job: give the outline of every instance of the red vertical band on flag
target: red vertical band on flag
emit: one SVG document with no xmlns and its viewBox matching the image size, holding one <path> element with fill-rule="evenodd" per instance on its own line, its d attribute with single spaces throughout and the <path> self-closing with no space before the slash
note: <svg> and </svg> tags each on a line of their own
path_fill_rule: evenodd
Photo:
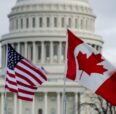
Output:
<svg viewBox="0 0 116 114">
<path fill-rule="evenodd" d="M 109 100 L 107 101 L 113 104 L 111 105 L 116 105 L 116 71 L 114 74 L 101 85 L 96 92 L 96 94 L 97 94 L 101 96 L 107 100 Z"/>
<path fill-rule="evenodd" d="M 67 78 L 72 79 L 70 80 L 75 80 L 76 76 L 76 64 L 74 54 L 74 50 L 76 46 L 84 42 L 78 38 L 69 30 L 68 31 L 68 44 L 67 57 L 67 65 L 68 63 L 67 67 L 68 65 L 67 71 L 67 75 L 66 73 Z"/>
</svg>

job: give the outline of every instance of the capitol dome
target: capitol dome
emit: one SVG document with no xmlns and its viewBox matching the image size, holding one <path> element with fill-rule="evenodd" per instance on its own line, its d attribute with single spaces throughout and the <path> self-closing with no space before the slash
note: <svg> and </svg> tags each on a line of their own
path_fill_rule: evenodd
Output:
<svg viewBox="0 0 116 114">
<path fill-rule="evenodd" d="M 9 42 L 14 44 L 15 48 L 18 48 L 18 44 L 20 44 L 21 49 L 20 50 L 23 55 L 25 54 L 25 57 L 28 56 L 28 59 L 33 60 L 34 63 L 39 64 L 43 63 L 42 64 L 47 62 L 52 63 L 55 61 L 55 63 L 63 63 L 64 59 L 65 59 L 63 50 L 64 50 L 66 41 L 66 26 L 70 27 L 78 36 L 84 39 L 87 43 L 91 45 L 99 51 L 101 51 L 101 49 L 103 42 L 101 39 L 101 37 L 95 34 L 95 16 L 93 13 L 87 0 L 17 0 L 16 4 L 17 5 L 12 8 L 10 15 L 9 13 L 9 17 L 10 24 L 9 31 L 11 32 L 3 36 L 1 40 L 2 42 L 2 47 L 5 48 L 3 45 Z M 33 44 L 34 45 L 38 46 L 38 48 L 37 52 L 42 48 L 42 42 L 44 42 L 46 46 L 48 45 L 52 45 L 52 47 L 50 48 L 54 48 L 53 46 L 53 42 L 56 47 L 63 45 L 61 50 L 59 50 L 58 52 L 58 48 L 55 48 L 56 50 L 55 56 L 53 57 L 53 50 L 54 49 L 48 49 L 48 54 L 46 58 L 42 56 L 43 52 L 41 50 L 39 53 L 31 54 L 34 53 L 33 49 L 31 48 Z M 27 52 L 26 48 L 24 49 L 23 49 L 26 42 L 27 45 L 28 43 L 30 48 L 30 52 Z M 38 55 L 36 59 L 34 54 Z M 5 60 L 2 60 L 4 65 Z M 3 57 L 5 53 L 3 50 Z M 58 53 L 59 51 L 59 59 L 58 57 Z M 39 45 L 41 45 L 40 47 L 39 49 Z M 50 53 L 49 51 L 51 50 L 52 50 Z"/>
<path fill-rule="evenodd" d="M 83 4 L 87 6 L 89 6 L 88 1 L 86 0 L 46 0 L 48 1 L 44 0 L 17 0 L 17 5 L 26 4 L 38 4 L 43 3 L 41 4 L 45 3 L 43 4 L 49 4 L 47 3 L 52 4 L 50 3 L 54 4 L 52 3 L 63 4 Z"/>
<path fill-rule="evenodd" d="M 32 106 L 26 102 L 22 101 L 16 99 L 16 95 L 12 93 L 8 92 L 8 100 L 11 102 L 8 104 L 9 108 L 9 114 L 24 114 L 22 113 L 29 114 L 62 114 L 62 105 L 63 89 L 64 83 L 63 81 L 65 65 L 64 64 L 66 56 L 65 54 L 66 50 L 66 34 L 67 27 L 71 29 L 74 33 L 84 40 L 87 43 L 98 51 L 101 52 L 103 41 L 100 36 L 95 33 L 95 21 L 96 17 L 93 12 L 89 4 L 88 0 L 17 0 L 16 4 L 11 10 L 10 14 L 8 15 L 9 19 L 9 33 L 2 36 L 1 40 L 2 54 L 2 67 L 5 67 L 6 61 L 6 44 L 11 43 L 14 48 L 20 53 L 31 61 L 38 66 L 44 66 L 48 73 L 48 81 L 36 92 Z M 67 104 L 68 109 L 67 110 L 67 114 L 77 114 L 77 107 L 76 110 L 73 106 L 77 106 L 79 102 L 84 102 L 85 99 L 81 101 L 77 101 L 80 99 L 80 95 L 83 94 L 86 89 L 76 83 L 67 80 L 66 87 L 66 93 L 69 104 Z M 0 88 L 1 96 L 0 101 L 2 106 L 4 102 L 4 97 L 3 93 L 4 89 L 4 76 L 0 78 Z M 82 110 L 82 114 L 89 114 L 90 109 Z M 4 113 L 3 106 L 0 109 L 2 114 Z M 43 91 L 41 92 L 38 95 L 38 91 Z"/>
</svg>

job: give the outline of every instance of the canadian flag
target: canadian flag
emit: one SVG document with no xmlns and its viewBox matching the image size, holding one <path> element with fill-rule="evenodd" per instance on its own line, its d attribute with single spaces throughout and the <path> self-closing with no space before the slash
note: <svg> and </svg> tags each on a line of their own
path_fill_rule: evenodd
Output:
<svg viewBox="0 0 116 114">
<path fill-rule="evenodd" d="M 69 79 L 77 81 L 81 84 L 88 88 L 97 94 L 101 96 L 113 105 L 116 105 L 116 69 L 106 60 L 105 60 L 103 56 L 93 48 L 77 37 L 69 30 L 68 31 L 68 42 L 67 59 L 67 68 L 66 77 Z"/>
</svg>

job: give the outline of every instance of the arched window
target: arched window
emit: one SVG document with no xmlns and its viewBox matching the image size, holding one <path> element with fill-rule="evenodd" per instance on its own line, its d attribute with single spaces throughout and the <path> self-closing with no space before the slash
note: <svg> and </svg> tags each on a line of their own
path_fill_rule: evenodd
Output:
<svg viewBox="0 0 116 114">
<path fill-rule="evenodd" d="M 30 42 L 28 43 L 27 52 L 28 58 L 29 60 L 33 60 L 33 50 L 32 43 Z"/>
<path fill-rule="evenodd" d="M 26 28 L 29 28 L 29 20 L 30 19 L 26 18 Z"/>
<path fill-rule="evenodd" d="M 56 17 L 54 19 L 54 27 L 57 27 L 58 21 Z"/>
<path fill-rule="evenodd" d="M 50 19 L 51 18 L 47 17 L 47 27 L 50 27 Z"/>
<path fill-rule="evenodd" d="M 38 42 L 37 47 L 38 51 L 38 55 L 37 58 L 38 56 L 38 61 L 42 60 L 41 59 L 41 42 Z"/>
<path fill-rule="evenodd" d="M 71 18 L 69 18 L 68 23 L 68 24 L 70 28 L 72 23 L 71 22 Z"/>
<path fill-rule="evenodd" d="M 58 50 L 59 46 L 58 42 L 54 42 L 53 44 L 53 48 L 54 52 L 53 50 L 53 56 L 54 62 L 58 62 Z"/>
<path fill-rule="evenodd" d="M 78 25 L 77 18 L 75 20 L 75 28 L 79 27 L 76 25 Z"/>
<path fill-rule="evenodd" d="M 38 109 L 38 114 L 43 114 L 43 110 L 42 109 Z"/>
<path fill-rule="evenodd" d="M 83 29 L 83 19 L 81 19 L 81 29 Z"/>
<path fill-rule="evenodd" d="M 40 17 L 39 20 L 39 27 L 42 27 L 43 21 L 42 17 Z"/>
<path fill-rule="evenodd" d="M 24 43 L 20 43 L 20 54 L 24 56 L 25 54 L 25 50 Z"/>
<path fill-rule="evenodd" d="M 12 29 L 12 19 L 10 19 L 10 32 Z"/>
<path fill-rule="evenodd" d="M 16 29 L 18 29 L 18 19 L 16 19 Z"/>
<path fill-rule="evenodd" d="M 45 42 L 45 58 L 46 62 L 50 62 L 50 42 Z"/>
<path fill-rule="evenodd" d="M 21 19 L 21 30 L 23 27 L 23 19 Z"/>
<path fill-rule="evenodd" d="M 35 28 L 35 21 L 36 21 L 34 16 L 32 19 L 32 27 Z"/>
<path fill-rule="evenodd" d="M 62 61 L 65 61 L 65 56 L 66 46 L 66 42 L 63 42 L 62 45 L 62 56 L 61 57 Z"/>
<path fill-rule="evenodd" d="M 65 27 L 65 25 L 64 16 L 61 20 L 61 26 L 64 27 Z"/>
<path fill-rule="evenodd" d="M 3 45 L 2 48 L 2 66 L 5 67 L 6 63 L 6 58 L 5 60 L 6 56 L 6 49 L 7 51 L 6 45 Z"/>
<path fill-rule="evenodd" d="M 15 22 L 13 18 L 12 20 L 12 30 L 16 29 L 15 28 Z"/>
</svg>

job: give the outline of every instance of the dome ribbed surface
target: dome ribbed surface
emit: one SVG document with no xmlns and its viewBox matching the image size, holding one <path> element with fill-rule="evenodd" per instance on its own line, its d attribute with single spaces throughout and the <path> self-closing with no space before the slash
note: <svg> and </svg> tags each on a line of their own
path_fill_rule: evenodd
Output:
<svg viewBox="0 0 116 114">
<path fill-rule="evenodd" d="M 87 0 L 17 0 L 16 5 L 20 5 L 31 4 L 43 4 L 41 3 L 46 4 L 79 4 L 77 5 L 81 4 L 79 5 L 89 6 L 89 4 Z"/>
</svg>

